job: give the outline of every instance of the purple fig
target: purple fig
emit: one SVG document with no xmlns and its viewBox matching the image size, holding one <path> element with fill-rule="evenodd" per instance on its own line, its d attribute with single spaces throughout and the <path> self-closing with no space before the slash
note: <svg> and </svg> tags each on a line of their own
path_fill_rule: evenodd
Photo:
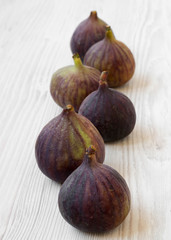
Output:
<svg viewBox="0 0 171 240">
<path fill-rule="evenodd" d="M 63 67 L 55 72 L 52 77 L 50 86 L 50 90 L 52 97 L 57 104 L 63 108 L 68 104 L 72 104 L 76 112 L 78 111 L 80 105 L 86 96 L 90 94 L 90 93 L 98 88 L 98 84 L 100 73 L 97 69 L 83 65 L 80 58 L 78 54 L 74 54 L 73 57 L 75 65 Z"/>
<path fill-rule="evenodd" d="M 105 29 L 106 23 L 100 19 L 98 18 L 97 13 L 96 11 L 92 11 L 87 19 L 81 22 L 76 29 L 73 34 L 70 44 L 72 52 L 73 53 L 78 52 L 81 58 L 82 59 L 89 48 L 95 43 L 101 40 L 105 37 Z"/>
<path fill-rule="evenodd" d="M 70 175 L 72 171 L 76 169 L 82 162 L 83 158 L 86 148 L 91 144 L 95 145 L 98 150 L 97 155 L 97 160 L 102 163 L 104 160 L 105 151 L 104 147 L 104 143 L 102 138 L 98 131 L 90 121 L 84 117 L 76 113 L 71 105 L 67 105 L 66 109 L 63 110 L 61 114 L 53 119 L 43 128 L 38 137 L 36 142 L 35 151 L 36 158 L 38 165 L 40 169 L 45 175 L 51 179 L 61 183 Z"/>
<path fill-rule="evenodd" d="M 101 75 L 98 90 L 94 91 L 88 96 L 85 99 L 80 106 L 79 113 L 89 119 L 99 131 L 103 138 L 105 142 L 109 142 L 118 140 L 123 138 L 130 134 L 133 129 L 135 125 L 136 120 L 136 116 L 135 109 L 130 99 L 123 94 L 113 89 L 108 88 L 107 79 L 107 73 L 105 70 Z"/>
<path fill-rule="evenodd" d="M 130 80 L 134 73 L 135 69 L 135 63 L 133 55 L 127 46 L 121 42 L 117 40 L 116 39 L 110 27 L 108 25 L 106 28 L 106 33 L 105 38 L 92 46 L 87 52 L 84 58 L 84 64 L 90 66 L 94 67 L 101 71 L 108 71 L 109 74 L 108 79 L 108 85 L 113 88 L 118 87 L 124 84 L 128 81 Z"/>
<path fill-rule="evenodd" d="M 70 224 L 74 227 L 80 230 L 88 232 L 99 233 L 105 232 L 115 228 L 122 223 L 128 214 L 130 210 L 130 192 L 126 182 L 123 178 L 117 171 L 110 167 L 106 165 L 97 162 L 95 154 L 95 149 L 92 145 L 85 154 L 83 162 L 66 180 L 61 187 L 58 199 L 59 209 L 64 219 Z"/>
</svg>

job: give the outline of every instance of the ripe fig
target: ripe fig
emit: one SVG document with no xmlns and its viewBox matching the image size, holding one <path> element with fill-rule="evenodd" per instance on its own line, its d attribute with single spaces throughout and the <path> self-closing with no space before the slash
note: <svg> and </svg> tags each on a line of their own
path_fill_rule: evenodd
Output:
<svg viewBox="0 0 171 240">
<path fill-rule="evenodd" d="M 85 98 L 80 107 L 79 113 L 89 119 L 99 131 L 103 138 L 105 142 L 109 142 L 118 140 L 123 138 L 130 134 L 133 129 L 135 125 L 136 120 L 136 116 L 135 109 L 130 99 L 123 94 L 113 89 L 108 89 L 107 78 L 107 73 L 105 70 L 101 75 L 98 89 Z"/>
<path fill-rule="evenodd" d="M 113 88 L 118 87 L 124 84 L 131 79 L 135 70 L 135 63 L 133 55 L 127 46 L 121 42 L 117 40 L 116 39 L 110 27 L 108 25 L 106 28 L 106 33 L 105 38 L 92 46 L 87 52 L 84 58 L 84 64 L 90 66 L 94 67 L 101 71 L 101 72 L 105 70 L 108 71 L 109 75 L 108 80 L 108 85 Z"/>
<path fill-rule="evenodd" d="M 67 105 L 60 115 L 51 120 L 42 130 L 39 135 L 37 139 L 35 148 L 35 152 L 37 163 L 40 169 L 45 175 L 51 179 L 61 183 L 70 175 L 72 171 L 76 169 L 82 162 L 84 154 L 86 149 L 90 144 L 94 144 L 98 150 L 97 155 L 97 159 L 99 162 L 103 162 L 105 153 L 104 144 L 103 140 L 101 136 L 98 131 L 90 121 L 84 117 L 76 113 L 71 105 Z"/>
<path fill-rule="evenodd" d="M 76 228 L 80 230 L 88 232 L 101 233 L 115 228 L 122 223 L 128 214 L 130 209 L 130 192 L 128 187 L 124 179 L 117 171 L 110 167 L 106 165 L 97 162 L 95 154 L 95 150 L 92 145 L 85 154 L 83 162 L 65 181 L 61 187 L 58 198 L 59 209 L 64 219 L 70 224 Z"/>
<path fill-rule="evenodd" d="M 96 69 L 88 66 L 84 66 L 78 54 L 74 54 L 73 57 L 75 65 L 71 66 L 67 66 L 60 69 L 55 72 L 52 77 L 50 86 L 50 90 L 52 97 L 57 104 L 63 108 L 68 104 L 72 104 L 74 107 L 76 112 L 77 112 L 81 103 L 87 95 L 91 94 L 90 93 L 98 88 L 98 82 L 100 74 L 100 72 Z"/>
<path fill-rule="evenodd" d="M 78 52 L 81 58 L 82 59 L 89 48 L 95 43 L 101 40 L 105 37 L 105 31 L 106 23 L 99 18 L 98 19 L 97 13 L 96 11 L 92 11 L 89 17 L 80 23 L 74 32 L 72 36 L 70 44 L 72 53 Z"/>
</svg>

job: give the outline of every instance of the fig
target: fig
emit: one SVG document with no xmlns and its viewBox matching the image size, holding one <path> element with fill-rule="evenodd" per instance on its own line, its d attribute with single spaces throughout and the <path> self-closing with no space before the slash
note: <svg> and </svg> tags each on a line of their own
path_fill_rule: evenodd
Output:
<svg viewBox="0 0 171 240">
<path fill-rule="evenodd" d="M 99 83 L 99 88 L 95 91 L 85 98 L 80 107 L 79 113 L 89 119 L 99 131 L 103 138 L 105 142 L 109 142 L 118 140 L 123 138 L 130 134 L 134 127 L 135 126 L 136 118 L 135 108 L 134 108 L 133 104 L 128 97 L 121 93 L 115 90 L 108 87 L 107 80 L 107 76 L 108 74 L 105 70 L 101 75 Z"/>
<path fill-rule="evenodd" d="M 67 105 L 60 115 L 51 120 L 42 130 L 39 135 L 36 142 L 35 149 L 35 154 L 38 165 L 40 169 L 46 176 L 55 181 L 61 183 L 82 163 L 83 157 L 86 149 L 90 144 L 94 144 L 98 150 L 97 155 L 97 160 L 102 163 L 104 160 L 105 151 L 104 146 L 104 142 L 101 136 L 98 131 L 90 121 L 84 117 L 80 115 L 75 112 L 73 106 Z"/>
<path fill-rule="evenodd" d="M 64 219 L 70 224 L 74 227 L 78 229 L 86 232 L 99 233 L 105 232 L 115 228 L 122 223 L 128 214 L 130 209 L 130 192 L 126 182 L 123 178 L 117 171 L 110 167 L 106 165 L 99 163 L 96 158 L 95 154 L 95 150 L 94 146 L 90 146 L 84 157 L 82 164 L 67 178 L 61 187 L 58 198 L 58 203 L 60 212 Z"/>
<path fill-rule="evenodd" d="M 50 86 L 50 90 L 52 97 L 57 104 L 63 108 L 68 104 L 72 104 L 74 108 L 76 112 L 77 112 L 81 103 L 87 95 L 91 94 L 90 93 L 98 88 L 98 85 L 100 73 L 97 69 L 88 66 L 84 66 L 78 54 L 74 54 L 73 57 L 75 65 L 67 66 L 60 69 L 55 72 L 52 77 Z"/>
<path fill-rule="evenodd" d="M 81 58 L 82 59 L 89 48 L 95 43 L 101 40 L 105 37 L 105 31 L 106 23 L 99 18 L 98 19 L 97 13 L 96 11 L 92 11 L 90 14 L 90 16 L 79 24 L 73 34 L 71 40 L 70 45 L 72 53 L 78 52 Z"/>
<path fill-rule="evenodd" d="M 135 63 L 133 55 L 127 46 L 123 43 L 117 40 L 116 39 L 112 31 L 110 26 L 106 26 L 106 34 L 104 39 L 95 44 L 87 51 L 85 56 L 84 59 L 84 64 L 90 66 L 94 67 L 101 71 L 108 71 L 109 75 L 108 79 L 108 83 L 109 87 L 113 88 L 118 87 L 124 84 L 128 81 L 130 80 L 134 73 L 135 69 Z"/>
</svg>

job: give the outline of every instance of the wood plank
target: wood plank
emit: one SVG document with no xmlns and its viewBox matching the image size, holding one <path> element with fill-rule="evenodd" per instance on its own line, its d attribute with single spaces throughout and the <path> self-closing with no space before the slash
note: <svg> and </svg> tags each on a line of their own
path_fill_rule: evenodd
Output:
<svg viewBox="0 0 171 240">
<path fill-rule="evenodd" d="M 170 226 L 171 218 L 171 152 L 170 148 L 171 142 L 171 112 L 170 108 L 171 96 L 171 83 L 170 79 L 171 73 L 171 44 L 170 20 L 171 4 L 168 0 L 137 1 L 129 0 L 112 1 L 108 0 L 82 1 L 74 0 L 68 1 L 24 0 L 26 1 L 17 0 L 13 1 L 0 1 L 0 87 L 1 91 L 0 98 L 0 147 L 0 240 L 38 239 L 47 240 L 87 239 L 148 240 L 170 240 L 171 230 Z M 137 116 L 136 127 L 130 136 L 118 142 L 106 145 L 106 156 L 105 163 L 116 169 L 126 180 L 130 188 L 132 198 L 131 211 L 125 221 L 115 230 L 101 235 L 87 234 L 77 230 L 67 224 L 60 214 L 57 203 L 60 186 L 43 175 L 38 169 L 34 154 L 35 141 L 41 129 L 48 121 L 61 112 L 61 108 L 54 103 L 49 92 L 49 86 L 52 73 L 59 68 L 73 63 L 69 46 L 71 36 L 76 26 L 89 15 L 90 10 L 97 10 L 99 17 L 109 23 L 113 29 L 116 37 L 130 47 L 135 57 L 136 63 L 136 71 L 131 81 L 118 89 L 129 97 L 135 105 Z"/>
</svg>

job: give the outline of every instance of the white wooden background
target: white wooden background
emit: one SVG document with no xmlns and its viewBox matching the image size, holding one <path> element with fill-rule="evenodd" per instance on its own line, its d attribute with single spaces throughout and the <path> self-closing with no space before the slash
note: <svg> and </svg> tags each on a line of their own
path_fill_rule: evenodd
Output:
<svg viewBox="0 0 171 240">
<path fill-rule="evenodd" d="M 142 240 L 169 240 L 171 235 L 171 107 L 171 0 L 96 0 L 92 1 L 66 0 L 0 0 L 0 137 L 0 240 L 7 240 L 61 240 L 91 240 L 104 239 L 131 240 L 135 239 Z M 52 73 L 59 68 L 73 63 L 69 46 L 71 36 L 78 23 L 88 17 L 91 10 L 97 10 L 99 16 L 112 27 L 116 37 L 125 43 L 132 51 L 135 57 L 136 65 L 135 75 L 129 83 L 118 89 L 129 97 L 134 103 L 137 114 L 136 126 L 132 134 L 123 140 L 115 143 L 106 145 L 106 156 L 105 163 L 119 171 L 128 183 L 132 196 L 132 203 L 131 212 L 122 225 L 113 231 L 102 235 L 96 235 L 83 233 L 75 229 L 65 222 L 59 212 L 57 202 L 59 189 L 59 185 L 44 176 L 38 169 L 34 154 L 34 147 L 37 136 L 44 125 L 62 111 L 53 101 L 49 92 L 49 86 Z"/>
</svg>

